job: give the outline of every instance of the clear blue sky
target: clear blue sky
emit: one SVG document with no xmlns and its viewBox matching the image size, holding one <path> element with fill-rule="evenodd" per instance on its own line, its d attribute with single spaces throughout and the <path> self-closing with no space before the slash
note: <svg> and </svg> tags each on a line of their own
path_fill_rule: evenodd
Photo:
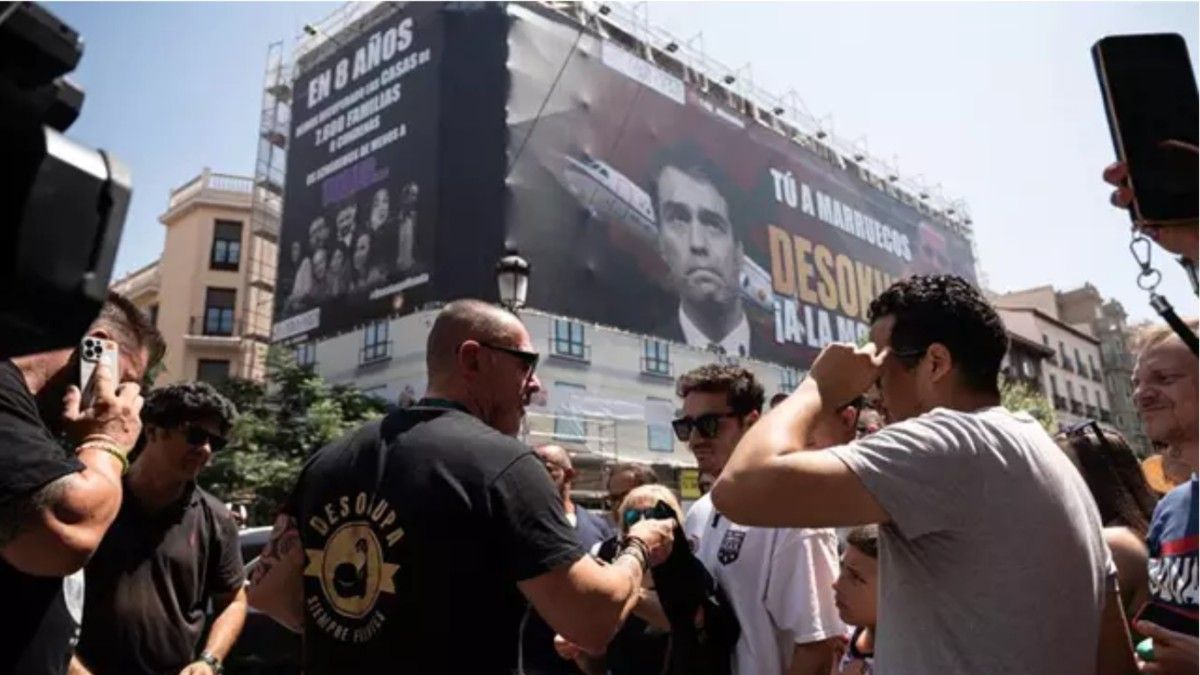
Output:
<svg viewBox="0 0 1200 675">
<path fill-rule="evenodd" d="M 985 272 L 993 289 L 1004 291 L 1048 283 L 1067 289 L 1091 280 L 1104 295 L 1118 298 L 1134 319 L 1153 316 L 1134 281 L 1136 270 L 1128 254 L 1128 216 L 1107 205 L 1108 190 L 1098 175 L 1113 156 L 1089 53 L 1092 42 L 1111 33 L 1178 32 L 1186 38 L 1196 66 L 1198 12 L 1196 3 L 1072 3 L 651 3 L 651 22 L 684 38 L 702 31 L 708 54 L 732 67 L 751 62 L 754 80 L 772 91 L 798 90 L 813 113 L 833 115 L 835 132 L 850 139 L 866 136 L 872 155 L 898 157 L 903 174 L 921 174 L 970 205 Z M 151 261 L 160 253 L 164 228 L 157 222 L 170 190 L 208 166 L 218 171 L 249 174 L 253 168 L 265 54 L 269 41 L 292 39 L 306 22 L 316 22 L 338 6 L 332 3 L 128 4 L 51 4 L 52 8 L 84 34 L 88 46 L 77 78 L 89 92 L 83 115 L 70 132 L 79 140 L 114 151 L 133 168 L 136 188 L 116 269 L 119 274 Z M 1166 280 L 1161 290 L 1185 313 L 1197 314 L 1196 302 L 1178 266 L 1160 257 Z"/>
</svg>

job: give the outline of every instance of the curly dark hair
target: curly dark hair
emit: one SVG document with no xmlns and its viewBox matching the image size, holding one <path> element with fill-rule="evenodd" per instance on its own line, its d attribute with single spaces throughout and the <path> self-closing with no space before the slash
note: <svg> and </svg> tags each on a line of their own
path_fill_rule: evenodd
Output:
<svg viewBox="0 0 1200 675">
<path fill-rule="evenodd" d="M 156 388 L 148 395 L 141 413 L 142 423 L 163 428 L 175 428 L 187 422 L 203 420 L 213 420 L 217 422 L 223 434 L 227 433 L 232 426 L 237 416 L 237 410 L 233 403 L 209 384 L 204 382 L 191 382 Z"/>
<path fill-rule="evenodd" d="M 693 391 L 707 393 L 726 393 L 729 405 L 739 416 L 762 411 L 765 398 L 764 389 L 752 372 L 740 366 L 719 364 L 707 364 L 682 375 L 677 384 L 677 395 L 682 399 Z"/>
<path fill-rule="evenodd" d="M 1158 500 L 1147 481 L 1136 456 L 1122 435 L 1114 429 L 1093 422 L 1055 437 L 1063 450 L 1074 457 L 1100 513 L 1102 523 L 1106 526 L 1119 525 L 1127 527 L 1143 538 L 1147 533 L 1154 509 Z"/>
<path fill-rule="evenodd" d="M 869 307 L 868 318 L 871 324 L 890 315 L 895 318 L 889 343 L 898 360 L 913 368 L 932 343 L 942 344 L 949 352 L 964 384 L 976 390 L 995 395 L 999 394 L 998 376 L 1002 359 L 1007 351 L 1009 342 L 1006 331 L 997 313 L 979 291 L 967 281 L 958 276 L 941 274 L 937 275 L 915 275 L 896 282 L 875 299 Z"/>
<path fill-rule="evenodd" d="M 878 529 L 876 525 L 870 524 L 856 527 L 850 530 L 847 534 L 846 542 L 848 546 L 852 546 L 864 554 L 872 558 L 878 558 Z"/>
</svg>

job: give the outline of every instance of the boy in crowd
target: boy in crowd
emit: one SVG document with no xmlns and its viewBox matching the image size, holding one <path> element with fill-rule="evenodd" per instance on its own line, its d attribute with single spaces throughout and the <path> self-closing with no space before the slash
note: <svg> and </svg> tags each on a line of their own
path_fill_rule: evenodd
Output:
<svg viewBox="0 0 1200 675">
<path fill-rule="evenodd" d="M 873 668 L 875 628 L 877 619 L 878 577 L 878 532 L 875 524 L 855 527 L 847 535 L 846 548 L 841 561 L 841 570 L 834 588 L 837 608 L 842 621 L 853 628 L 843 652 L 831 675 L 871 675 Z"/>
</svg>

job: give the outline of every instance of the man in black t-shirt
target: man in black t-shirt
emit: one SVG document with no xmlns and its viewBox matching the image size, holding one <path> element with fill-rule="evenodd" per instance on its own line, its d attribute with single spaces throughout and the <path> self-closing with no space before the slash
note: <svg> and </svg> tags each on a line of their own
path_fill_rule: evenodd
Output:
<svg viewBox="0 0 1200 675">
<path fill-rule="evenodd" d="M 118 373 L 98 366 L 93 382 L 93 400 L 81 409 L 79 351 L 64 349 L 27 355 L 0 362 L 0 597 L 9 612 L 5 630 L 0 631 L 0 674 L 52 674 L 65 672 L 78 628 L 83 597 L 81 568 L 98 545 L 121 505 L 121 471 L 140 430 L 139 414 L 142 404 L 138 382 L 163 352 L 162 338 L 141 312 L 121 296 L 110 295 L 87 335 L 116 342 L 119 348 Z M 59 443 L 63 434 L 74 453 Z"/>
<path fill-rule="evenodd" d="M 634 526 L 613 565 L 605 567 L 583 553 L 541 460 L 515 438 L 530 396 L 540 388 L 529 334 L 516 316 L 481 301 L 461 300 L 448 304 L 436 319 L 427 340 L 428 393 L 420 402 L 361 428 L 315 453 L 306 465 L 250 580 L 250 604 L 304 635 L 304 671 L 309 675 L 360 672 L 509 674 L 520 667 L 520 628 L 528 603 L 559 633 L 590 651 L 601 652 L 636 602 L 643 572 L 668 555 L 672 532 L 668 521 L 644 521 Z"/>
<path fill-rule="evenodd" d="M 82 631 L 71 673 L 102 675 L 214 675 L 241 632 L 247 611 L 237 525 L 222 503 L 194 483 L 215 452 L 222 449 L 237 412 L 232 403 L 208 384 L 199 382 L 160 387 L 149 394 L 142 417 L 145 424 L 145 444 L 124 481 L 126 493 L 118 516 L 85 570 L 86 590 Z M 202 650 L 199 642 L 211 601 L 215 615 Z"/>
</svg>

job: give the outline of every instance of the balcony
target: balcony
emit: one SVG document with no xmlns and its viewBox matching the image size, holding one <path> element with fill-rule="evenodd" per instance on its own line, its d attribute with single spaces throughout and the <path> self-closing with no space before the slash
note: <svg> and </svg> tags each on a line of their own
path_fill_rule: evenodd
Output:
<svg viewBox="0 0 1200 675">
<path fill-rule="evenodd" d="M 640 372 L 644 375 L 660 378 L 670 379 L 674 379 L 674 368 L 672 363 L 667 359 L 655 359 L 644 356 L 640 358 Z"/>
<path fill-rule="evenodd" d="M 1098 412 L 1096 407 L 1089 404 L 1086 408 L 1086 416 L 1090 419 L 1099 419 Z"/>
<path fill-rule="evenodd" d="M 1100 421 L 1107 423 L 1112 423 L 1112 416 L 1110 410 L 1100 409 Z"/>
<path fill-rule="evenodd" d="M 197 316 L 189 317 L 188 329 L 184 339 L 190 343 L 214 346 L 235 346 L 239 345 L 244 334 L 244 326 L 242 321 L 233 319 L 228 316 Z"/>
<path fill-rule="evenodd" d="M 1092 367 L 1091 372 L 1091 377 L 1094 381 L 1098 383 L 1103 381 L 1102 373 L 1098 368 Z"/>
<path fill-rule="evenodd" d="M 1070 402 L 1070 410 L 1073 414 L 1081 416 L 1084 415 L 1084 408 L 1082 403 L 1076 400 L 1072 399 Z"/>
<path fill-rule="evenodd" d="M 1066 399 L 1062 395 L 1055 394 L 1053 397 L 1054 405 L 1054 409 L 1059 410 L 1066 411 L 1067 409 Z"/>
<path fill-rule="evenodd" d="M 1064 370 L 1070 371 L 1074 370 L 1074 364 L 1071 358 L 1063 354 L 1060 358 L 1060 362 L 1061 366 Z"/>
<path fill-rule="evenodd" d="M 277 217 L 279 213 L 279 199 L 272 196 L 263 187 L 256 187 L 251 177 L 217 173 L 205 168 L 200 174 L 180 187 L 171 191 L 167 212 L 160 216 L 160 221 L 165 223 L 175 219 L 191 208 L 203 204 L 220 207 L 247 209 L 251 207 L 256 196 L 265 209 Z"/>
<path fill-rule="evenodd" d="M 393 352 L 392 347 L 392 341 L 391 340 L 365 345 L 359 349 L 358 367 L 364 367 L 374 365 L 386 362 L 391 360 Z"/>
</svg>

